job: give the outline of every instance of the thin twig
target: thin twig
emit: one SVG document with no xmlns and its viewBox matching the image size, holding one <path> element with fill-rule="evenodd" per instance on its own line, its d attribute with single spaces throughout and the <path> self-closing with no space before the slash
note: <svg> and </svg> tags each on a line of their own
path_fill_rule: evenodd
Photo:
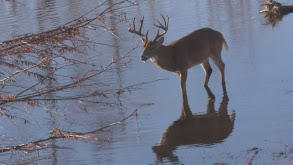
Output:
<svg viewBox="0 0 293 165">
<path fill-rule="evenodd" d="M 256 155 L 257 153 L 258 155 L 259 149 L 255 149 L 255 150 L 250 159 L 248 160 L 247 165 L 252 165 L 252 162 Z"/>
<path fill-rule="evenodd" d="M 139 132 L 138 121 L 138 115 L 136 111 L 135 115 L 136 119 L 136 123 L 137 133 L 138 134 L 137 137 L 138 135 L 137 139 L 138 144 L 140 140 Z"/>
<path fill-rule="evenodd" d="M 12 77 L 20 73 L 24 72 L 28 70 L 36 67 L 42 64 L 47 58 L 46 56 L 45 58 L 41 59 L 39 63 L 30 67 L 20 70 L 15 71 L 14 73 L 0 80 L 0 83 L 4 83 L 4 81 L 8 80 Z"/>
<path fill-rule="evenodd" d="M 39 150 L 36 150 L 37 156 L 38 165 L 40 165 L 39 152 Z"/>
<path fill-rule="evenodd" d="M 100 128 L 96 130 L 82 133 L 72 132 L 67 132 L 70 133 L 77 135 L 80 135 L 93 134 L 97 133 L 107 128 L 121 123 L 133 116 L 134 116 L 135 113 L 141 108 L 145 106 L 149 106 L 153 104 L 147 103 L 149 104 L 143 104 L 141 105 L 137 108 L 128 116 L 124 118 L 119 121 L 108 125 Z"/>
</svg>

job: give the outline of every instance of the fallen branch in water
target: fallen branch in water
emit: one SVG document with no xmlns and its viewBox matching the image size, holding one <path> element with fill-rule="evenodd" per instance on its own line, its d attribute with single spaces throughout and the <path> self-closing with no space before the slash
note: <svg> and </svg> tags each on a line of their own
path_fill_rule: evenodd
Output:
<svg viewBox="0 0 293 165">
<path fill-rule="evenodd" d="M 105 129 L 124 122 L 125 121 L 130 118 L 136 116 L 137 111 L 143 107 L 153 105 L 150 103 L 146 103 L 148 104 L 143 104 L 136 108 L 131 114 L 124 118 L 118 121 L 102 127 L 98 129 L 92 131 L 84 132 L 76 132 L 62 131 L 56 127 L 55 126 L 51 132 L 56 134 L 50 136 L 50 137 L 44 139 L 40 139 L 35 141 L 30 142 L 21 144 L 20 145 L 3 147 L 0 148 L 0 153 L 7 152 L 7 151 L 24 150 L 34 151 L 35 150 L 43 149 L 47 148 L 47 145 L 45 144 L 41 144 L 41 143 L 52 140 L 57 139 L 73 139 L 77 140 L 81 139 L 88 140 L 90 143 L 92 140 L 96 140 L 94 138 L 89 136 L 85 136 L 85 135 L 92 134 L 96 134 L 104 130 Z M 30 148 L 34 147 L 37 149 L 24 149 L 24 147 L 30 147 Z"/>
<path fill-rule="evenodd" d="M 247 165 L 252 165 L 252 162 L 256 155 L 258 154 L 259 150 L 258 148 L 254 148 L 249 150 L 250 151 L 254 151 L 254 152 L 250 158 L 247 163 Z"/>
<path fill-rule="evenodd" d="M 266 17 L 270 15 L 285 15 L 293 12 L 293 5 L 283 5 L 280 3 L 274 0 L 268 0 L 267 3 L 260 4 L 266 9 L 260 11 L 260 13 L 262 13 L 266 14 L 265 18 Z"/>
<path fill-rule="evenodd" d="M 265 14 L 265 18 L 267 17 L 281 20 L 281 18 L 282 16 L 293 12 L 293 5 L 283 5 L 280 3 L 274 0 L 267 0 L 267 3 L 260 4 L 265 8 L 259 12 Z"/>
<path fill-rule="evenodd" d="M 260 5 L 264 7 L 264 9 L 259 12 L 265 14 L 265 18 L 267 19 L 267 23 L 271 24 L 273 27 L 277 24 L 276 23 L 282 20 L 283 16 L 293 12 L 293 5 L 283 5 L 280 3 L 274 0 L 267 0 L 267 2 Z"/>
</svg>

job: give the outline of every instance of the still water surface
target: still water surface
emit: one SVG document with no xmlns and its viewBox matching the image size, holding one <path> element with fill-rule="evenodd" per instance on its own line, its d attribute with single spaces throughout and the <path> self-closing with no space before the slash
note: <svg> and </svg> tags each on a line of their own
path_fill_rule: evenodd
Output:
<svg viewBox="0 0 293 165">
<path fill-rule="evenodd" d="M 90 143 L 68 140 L 61 140 L 53 141 L 51 145 L 60 146 L 39 153 L 44 157 L 40 164 L 155 164 L 159 163 L 198 164 L 226 163 L 231 164 L 246 164 L 254 151 L 247 151 L 255 147 L 260 149 L 253 162 L 257 164 L 293 164 L 292 151 L 285 157 L 277 157 L 275 153 L 285 150 L 286 146 L 293 146 L 293 72 L 293 49 L 292 44 L 293 14 L 285 16 L 274 28 L 267 24 L 263 15 L 258 13 L 261 1 L 243 0 L 222 0 L 218 1 L 204 0 L 177 1 L 157 0 L 139 1 L 139 5 L 124 9 L 128 22 L 111 25 L 118 26 L 116 33 L 120 39 L 98 29 L 92 37 L 101 37 L 96 40 L 115 46 L 114 47 L 97 45 L 98 52 L 93 52 L 90 56 L 97 56 L 94 62 L 103 64 L 112 58 L 129 51 L 138 44 L 137 49 L 131 53 L 132 61 L 128 67 L 103 77 L 112 87 L 122 87 L 142 82 L 168 78 L 168 80 L 158 81 L 141 87 L 140 89 L 113 99 L 114 102 L 120 101 L 130 110 L 119 110 L 107 107 L 88 107 L 85 112 L 82 105 L 68 101 L 59 102 L 47 106 L 61 113 L 67 113 L 74 123 L 70 125 L 62 119 L 47 115 L 37 109 L 28 111 L 23 115 L 33 119 L 30 125 L 21 126 L 1 117 L 1 145 L 10 145 L 14 143 L 4 141 L 10 138 L 15 140 L 15 144 L 22 143 L 46 137 L 49 131 L 56 125 L 64 130 L 85 131 L 92 130 L 119 120 L 130 113 L 138 106 L 145 103 L 155 103 L 151 106 L 142 108 L 139 112 L 138 120 L 131 120 L 118 126 L 107 129 L 102 135 L 97 135 L 101 140 Z M 170 143 L 177 136 L 184 135 L 181 128 L 176 130 L 176 120 L 180 118 L 182 103 L 179 81 L 176 75 L 159 69 L 149 61 L 142 63 L 139 59 L 142 52 L 142 45 L 138 36 L 126 32 L 129 24 L 134 16 L 140 17 L 145 16 L 144 32 L 150 28 L 150 37 L 154 37 L 156 30 L 153 25 L 161 14 L 170 16 L 169 30 L 165 36 L 165 45 L 199 28 L 209 27 L 221 32 L 229 45 L 229 52 L 222 51 L 222 58 L 226 66 L 226 83 L 229 101 L 223 98 L 219 70 L 212 64 L 213 71 L 209 85 L 216 98 L 215 102 L 210 101 L 203 86 L 204 80 L 204 73 L 201 67 L 197 66 L 189 70 L 189 76 L 187 82 L 187 90 L 189 102 L 192 112 L 200 118 L 206 113 L 206 109 L 224 111 L 234 120 L 229 124 L 230 130 L 220 137 L 213 131 L 209 137 L 220 138 L 213 141 L 206 141 L 195 135 L 191 138 L 165 146 L 165 152 L 154 152 L 162 143 Z M 66 0 L 58 1 L 33 0 L 24 4 L 0 2 L 0 41 L 6 41 L 18 34 L 35 33 L 57 27 L 83 14 L 102 2 L 93 0 L 81 1 L 71 1 Z M 70 75 L 83 70 L 79 67 L 61 72 Z M 1 161 L 8 163 L 11 153 L 0 154 Z M 195 124 L 212 124 L 213 120 Z M 290 0 L 282 0 L 283 4 L 290 4 Z M 194 129 L 204 134 L 200 127 Z M 114 3 L 109 0 L 106 5 Z"/>
</svg>

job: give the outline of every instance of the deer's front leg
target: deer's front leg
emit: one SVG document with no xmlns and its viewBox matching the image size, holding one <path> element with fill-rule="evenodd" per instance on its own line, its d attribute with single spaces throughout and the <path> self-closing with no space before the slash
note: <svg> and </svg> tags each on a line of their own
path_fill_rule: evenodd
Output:
<svg viewBox="0 0 293 165">
<path fill-rule="evenodd" d="M 183 98 L 185 98 L 186 97 L 187 99 L 186 87 L 187 73 L 187 71 L 181 71 L 181 73 L 180 71 L 178 75 L 180 80 L 180 85 L 182 93 Z"/>
<path fill-rule="evenodd" d="M 191 114 L 190 108 L 188 102 L 187 94 L 186 89 L 187 71 L 187 70 L 185 71 L 186 70 L 179 72 L 178 75 L 180 80 L 180 84 L 182 95 L 183 109 L 182 113 L 183 113 L 182 115 L 186 117 L 190 116 Z"/>
</svg>

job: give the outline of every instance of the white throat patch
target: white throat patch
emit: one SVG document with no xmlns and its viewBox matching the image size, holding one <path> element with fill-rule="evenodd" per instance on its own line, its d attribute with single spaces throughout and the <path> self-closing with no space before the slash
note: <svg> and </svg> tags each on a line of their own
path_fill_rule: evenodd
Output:
<svg viewBox="0 0 293 165">
<path fill-rule="evenodd" d="M 154 62 L 159 60 L 158 56 L 155 56 L 149 59 L 153 62 Z"/>
</svg>

